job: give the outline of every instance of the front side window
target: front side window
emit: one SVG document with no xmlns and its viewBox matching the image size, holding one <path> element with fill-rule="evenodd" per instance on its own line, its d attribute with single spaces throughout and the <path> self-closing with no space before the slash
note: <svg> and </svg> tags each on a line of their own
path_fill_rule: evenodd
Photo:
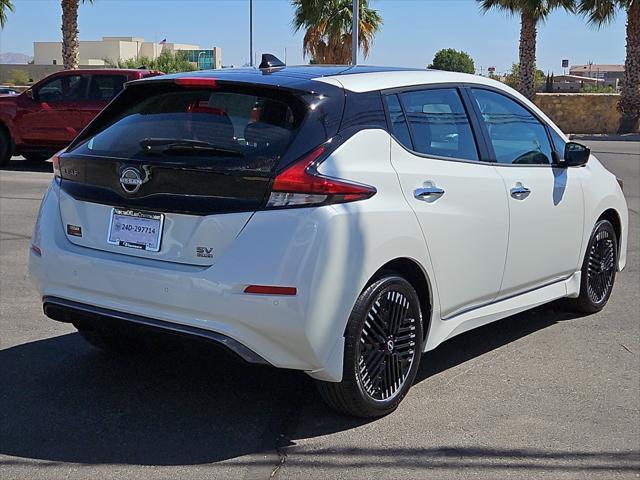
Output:
<svg viewBox="0 0 640 480">
<path fill-rule="evenodd" d="M 425 154 L 430 155 L 476 161 L 479 159 L 476 144 L 466 111 L 456 89 L 450 88 L 404 92 L 399 96 L 406 113 L 412 133 L 415 151 Z"/>
<path fill-rule="evenodd" d="M 471 89 L 481 112 L 485 124 L 494 150 L 497 162 L 503 164 L 529 165 L 534 164 L 552 164 L 552 148 L 544 125 L 526 109 L 516 102 L 501 94 L 492 91 L 481 89 Z"/>
<path fill-rule="evenodd" d="M 89 80 L 89 76 L 85 75 L 63 75 L 55 78 L 45 83 L 38 88 L 36 92 L 37 100 L 43 102 L 72 101 L 85 100 L 87 95 L 87 88 Z"/>
</svg>

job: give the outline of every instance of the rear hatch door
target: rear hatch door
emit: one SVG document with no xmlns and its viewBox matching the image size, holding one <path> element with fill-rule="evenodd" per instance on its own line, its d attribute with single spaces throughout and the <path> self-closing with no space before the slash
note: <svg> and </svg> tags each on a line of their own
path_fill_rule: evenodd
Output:
<svg viewBox="0 0 640 480">
<path fill-rule="evenodd" d="M 339 120 L 341 97 L 338 93 L 333 97 L 306 91 L 201 79 L 189 82 L 151 80 L 133 83 L 107 107 L 59 159 L 61 183 L 60 210 L 63 226 L 70 241 L 81 246 L 123 254 L 198 265 L 210 265 L 230 246 L 256 210 L 263 207 L 278 165 L 325 141 L 332 134 L 324 117 L 327 112 Z"/>
</svg>

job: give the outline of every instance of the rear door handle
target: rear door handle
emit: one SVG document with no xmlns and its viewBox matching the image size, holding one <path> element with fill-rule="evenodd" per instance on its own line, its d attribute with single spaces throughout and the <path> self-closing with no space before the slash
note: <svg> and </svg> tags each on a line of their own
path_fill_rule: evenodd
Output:
<svg viewBox="0 0 640 480">
<path fill-rule="evenodd" d="M 512 197 L 519 200 L 523 200 L 527 198 L 531 192 L 531 190 L 523 185 L 521 182 L 517 182 L 515 186 L 511 188 L 510 192 Z"/>
<path fill-rule="evenodd" d="M 425 182 L 425 186 L 418 188 L 414 189 L 414 194 L 415 198 L 420 200 L 427 201 L 432 201 L 441 197 L 445 192 L 445 190 L 436 186 L 433 182 Z"/>
</svg>

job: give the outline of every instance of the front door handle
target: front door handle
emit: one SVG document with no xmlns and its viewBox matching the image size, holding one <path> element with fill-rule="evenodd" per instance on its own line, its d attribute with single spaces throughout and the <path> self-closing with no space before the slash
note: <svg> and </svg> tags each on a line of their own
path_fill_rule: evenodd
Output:
<svg viewBox="0 0 640 480">
<path fill-rule="evenodd" d="M 427 201 L 432 201 L 437 199 L 444 195 L 445 190 L 436 186 L 433 182 L 425 182 L 425 185 L 422 187 L 414 189 L 414 195 L 416 199 Z"/>
<path fill-rule="evenodd" d="M 518 200 L 523 200 L 527 198 L 531 192 L 531 190 L 523 185 L 521 182 L 517 182 L 515 186 L 511 188 L 510 192 L 512 197 Z"/>
</svg>

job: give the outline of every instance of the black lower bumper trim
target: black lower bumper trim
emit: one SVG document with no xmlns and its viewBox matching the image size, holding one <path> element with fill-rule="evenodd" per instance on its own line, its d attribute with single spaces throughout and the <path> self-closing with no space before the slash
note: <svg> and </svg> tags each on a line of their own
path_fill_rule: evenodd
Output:
<svg viewBox="0 0 640 480">
<path fill-rule="evenodd" d="M 130 328 L 147 329 L 209 340 L 224 347 L 248 363 L 270 365 L 266 360 L 239 342 L 225 335 L 196 327 L 169 322 L 93 306 L 55 297 L 48 296 L 43 298 L 43 309 L 46 316 L 57 321 L 83 326 L 92 326 L 96 328 L 116 328 L 125 329 Z"/>
</svg>

